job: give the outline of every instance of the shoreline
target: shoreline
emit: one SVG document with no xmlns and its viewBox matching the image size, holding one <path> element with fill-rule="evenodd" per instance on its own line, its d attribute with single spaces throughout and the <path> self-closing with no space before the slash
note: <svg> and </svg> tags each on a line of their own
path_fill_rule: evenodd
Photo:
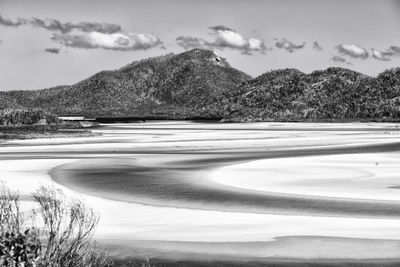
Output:
<svg viewBox="0 0 400 267">
<path fill-rule="evenodd" d="M 297 155 L 297 159 L 308 158 L 316 148 L 315 144 L 323 140 L 324 148 L 319 149 L 330 151 L 322 153 L 328 157 L 334 151 L 339 153 L 354 152 L 353 139 L 364 146 L 355 150 L 360 154 L 346 154 L 354 160 L 365 153 L 381 153 L 386 154 L 400 150 L 393 142 L 397 142 L 395 136 L 381 135 L 377 132 L 333 132 L 329 133 L 296 131 L 284 134 L 273 131 L 253 131 L 245 136 L 251 139 L 241 139 L 246 132 L 227 129 L 215 132 L 204 125 L 198 125 L 202 130 L 193 130 L 193 124 L 180 125 L 181 130 L 175 130 L 176 123 L 159 125 L 159 131 L 155 132 L 151 124 L 148 128 L 140 129 L 143 125 L 126 125 L 96 129 L 104 134 L 94 142 L 87 144 L 78 139 L 60 140 L 32 140 L 28 142 L 16 141 L 2 147 L 3 152 L 0 158 L 1 175 L 27 193 L 40 183 L 52 184 L 62 189 L 69 195 L 82 197 L 101 214 L 101 220 L 95 238 L 119 258 L 126 258 L 130 256 L 150 256 L 155 259 L 173 257 L 170 261 L 192 261 L 192 257 L 213 258 L 214 263 L 223 254 L 238 256 L 242 259 L 278 256 L 283 259 L 299 254 L 313 262 L 329 259 L 340 260 L 349 256 L 359 258 L 371 257 L 383 261 L 400 258 L 400 228 L 395 217 L 378 218 L 370 215 L 358 219 L 354 212 L 345 216 L 331 216 L 329 211 L 322 209 L 314 215 L 301 210 L 296 214 L 286 214 L 282 206 L 274 215 L 270 212 L 262 213 L 218 210 L 212 197 L 206 197 L 204 203 L 210 209 L 189 209 L 185 207 L 146 205 L 106 199 L 104 194 L 91 187 L 100 195 L 94 196 L 89 192 L 78 192 L 52 181 L 48 173 L 49 169 L 65 164 L 76 167 L 83 160 L 82 170 L 91 171 L 83 165 L 90 163 L 98 167 L 93 177 L 98 176 L 102 168 L 120 172 L 125 169 L 132 179 L 138 179 L 138 172 L 145 177 L 158 177 L 157 171 L 170 170 L 173 178 L 177 172 L 182 171 L 181 178 L 190 180 L 190 187 L 227 189 L 227 185 L 210 184 L 209 178 L 192 171 L 208 166 L 227 166 L 241 161 L 243 155 L 248 163 L 267 153 L 280 156 L 275 160 L 287 161 L 283 154 L 291 151 Z M 238 188 L 231 191 L 233 198 L 238 191 L 254 194 L 251 190 Z M 209 142 L 210 131 L 214 133 L 213 137 L 220 146 L 215 146 Z M 192 204 L 191 200 L 180 199 L 181 203 Z M 299 149 L 289 150 L 298 144 L 302 145 Z M 182 183 L 177 180 L 171 183 L 175 185 Z M 108 182 L 118 184 L 113 178 Z M 277 151 L 275 147 L 281 147 L 283 151 Z M 119 242 L 123 247 L 115 247 Z M 215 168 L 205 170 L 214 172 Z M 117 239 L 112 245 L 111 239 Z M 205 149 L 209 145 L 213 149 Z"/>
</svg>

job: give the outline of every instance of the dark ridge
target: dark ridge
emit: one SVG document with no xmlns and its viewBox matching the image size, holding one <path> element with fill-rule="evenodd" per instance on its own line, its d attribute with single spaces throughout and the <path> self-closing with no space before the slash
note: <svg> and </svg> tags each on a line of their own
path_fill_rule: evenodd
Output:
<svg viewBox="0 0 400 267">
<path fill-rule="evenodd" d="M 64 114 L 103 118 L 122 117 L 142 119 L 195 119 L 235 121 L 311 121 L 400 121 L 400 68 L 386 70 L 374 78 L 349 69 L 334 67 L 306 74 L 296 69 L 284 69 L 267 72 L 253 79 L 248 75 L 231 67 L 225 59 L 220 57 L 211 50 L 194 49 L 177 55 L 172 54 L 135 61 L 117 70 L 102 71 L 87 79 L 70 86 L 62 86 L 41 90 L 0 92 L 0 109 L 9 108 L 41 108 L 59 115 Z"/>
<path fill-rule="evenodd" d="M 57 114 L 81 114 L 94 117 L 106 116 L 151 117 L 162 117 L 180 119 L 198 116 L 197 110 L 212 104 L 219 98 L 223 92 L 236 90 L 238 84 L 252 77 L 229 66 L 225 59 L 221 58 L 211 51 L 198 49 L 194 49 L 177 55 L 170 54 L 134 62 L 117 70 L 102 71 L 85 80 L 71 86 L 63 86 L 44 90 L 26 91 L 12 91 L 2 93 L 2 100 L 0 104 L 5 107 L 13 105 L 17 105 L 28 108 L 34 107 L 46 109 Z"/>
<path fill-rule="evenodd" d="M 400 68 L 387 70 L 375 77 L 371 77 L 354 71 L 342 68 L 329 68 L 325 70 L 305 74 L 295 69 L 279 70 L 268 72 L 252 80 L 243 83 L 237 91 L 230 94 L 222 101 L 226 106 L 224 119 L 230 121 L 308 121 L 312 122 L 319 121 L 400 121 Z"/>
</svg>

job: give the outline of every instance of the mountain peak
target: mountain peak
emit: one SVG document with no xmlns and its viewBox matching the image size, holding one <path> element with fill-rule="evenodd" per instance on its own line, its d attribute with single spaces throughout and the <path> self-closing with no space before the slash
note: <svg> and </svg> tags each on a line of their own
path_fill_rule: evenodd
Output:
<svg viewBox="0 0 400 267">
<path fill-rule="evenodd" d="M 61 115 L 110 116 L 144 117 L 177 119 L 198 117 L 205 118 L 223 118 L 233 120 L 283 120 L 287 121 L 310 120 L 348 120 L 353 119 L 400 118 L 400 86 L 400 68 L 385 71 L 376 77 L 370 77 L 355 71 L 336 67 L 307 74 L 295 69 L 285 69 L 269 71 L 253 79 L 248 75 L 229 66 L 226 60 L 212 50 L 194 49 L 178 54 L 170 54 L 136 61 L 120 69 L 100 72 L 87 79 L 73 85 L 33 91 L 20 91 L 0 92 L 0 108 L 10 107 L 39 108 Z"/>
<path fill-rule="evenodd" d="M 229 63 L 227 62 L 225 58 L 220 57 L 218 54 L 211 50 L 197 48 L 190 50 L 182 53 L 177 56 L 187 59 L 207 62 L 210 64 L 217 65 L 223 67 L 230 67 Z"/>
<path fill-rule="evenodd" d="M 10 96 L 10 101 L 4 101 L 3 106 L 9 105 L 14 99 L 18 99 L 15 103 L 27 108 L 37 107 L 63 115 L 114 116 L 161 116 L 165 114 L 170 115 L 173 109 L 172 117 L 181 118 L 196 114 L 196 110 L 202 108 L 215 102 L 223 93 L 236 90 L 241 83 L 251 78 L 246 74 L 231 67 L 224 58 L 219 57 L 216 53 L 210 50 L 194 49 L 178 54 L 170 54 L 136 61 L 116 70 L 102 71 L 82 81 L 61 90 L 50 89 L 26 92 L 10 92 L 5 94 Z"/>
</svg>

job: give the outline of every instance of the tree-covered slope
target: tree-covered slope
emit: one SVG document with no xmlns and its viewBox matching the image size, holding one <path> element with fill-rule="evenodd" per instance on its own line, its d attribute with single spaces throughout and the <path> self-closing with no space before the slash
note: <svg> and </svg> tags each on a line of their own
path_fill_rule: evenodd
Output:
<svg viewBox="0 0 400 267">
<path fill-rule="evenodd" d="M 272 120 L 285 121 L 314 121 L 337 120 L 400 120 L 400 68 L 385 71 L 376 77 L 370 77 L 351 70 L 340 68 L 329 68 L 322 71 L 315 71 L 310 74 L 305 74 L 293 69 L 280 70 L 268 72 L 254 79 L 242 84 L 240 90 L 227 96 L 221 100 L 225 105 L 225 116 L 226 120 L 242 121 L 251 120 L 268 121 Z"/>
<path fill-rule="evenodd" d="M 235 90 L 241 82 L 250 79 L 248 75 L 230 67 L 228 63 L 211 51 L 195 49 L 178 55 L 171 54 L 135 62 L 117 70 L 100 72 L 89 78 L 71 86 L 64 86 L 42 90 L 32 91 L 12 91 L 7 93 L 7 97 L 22 106 L 28 108 L 42 108 L 58 114 L 72 114 L 113 116 L 148 116 L 153 114 L 166 115 L 170 117 L 178 117 L 191 116 L 196 113 L 196 109 L 209 104 L 216 100 L 223 92 Z"/>
<path fill-rule="evenodd" d="M 246 74 L 233 68 L 222 58 L 207 50 L 195 49 L 177 55 L 173 54 L 137 61 L 116 70 L 100 72 L 89 78 L 71 86 L 61 86 L 44 90 L 0 92 L 0 108 L 41 108 L 60 115 L 112 116 L 161 117 L 171 119 L 194 118 L 221 118 L 234 121 L 320 121 L 345 120 L 400 120 L 400 68 L 387 70 L 375 77 L 370 77 L 354 71 L 342 68 L 331 68 L 306 74 L 294 69 L 284 69 L 267 72 L 253 79 Z"/>
<path fill-rule="evenodd" d="M 9 92 L 0 92 L 0 111 L 1 109 L 14 108 L 19 108 L 20 106 L 20 104 L 18 104 L 16 99 L 14 97 L 10 96 Z"/>
</svg>

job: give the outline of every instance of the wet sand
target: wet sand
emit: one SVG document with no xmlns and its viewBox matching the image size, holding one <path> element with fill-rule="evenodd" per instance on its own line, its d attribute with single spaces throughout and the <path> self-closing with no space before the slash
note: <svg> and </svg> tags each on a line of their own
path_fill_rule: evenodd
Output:
<svg viewBox="0 0 400 267">
<path fill-rule="evenodd" d="M 109 125 L 98 130 L 103 136 L 89 138 L 13 141 L 0 146 L 0 174 L 9 184 L 18 188 L 24 194 L 28 194 L 39 184 L 55 184 L 70 194 L 81 196 L 100 213 L 102 219 L 95 237 L 118 257 L 141 256 L 179 260 L 221 259 L 238 261 L 305 260 L 316 261 L 337 259 L 348 260 L 386 260 L 400 258 L 400 198 L 396 187 L 400 185 L 400 132 L 397 124 L 280 124 L 268 123 L 234 124 L 212 124 L 181 122 L 161 122 L 157 123 Z"/>
</svg>

